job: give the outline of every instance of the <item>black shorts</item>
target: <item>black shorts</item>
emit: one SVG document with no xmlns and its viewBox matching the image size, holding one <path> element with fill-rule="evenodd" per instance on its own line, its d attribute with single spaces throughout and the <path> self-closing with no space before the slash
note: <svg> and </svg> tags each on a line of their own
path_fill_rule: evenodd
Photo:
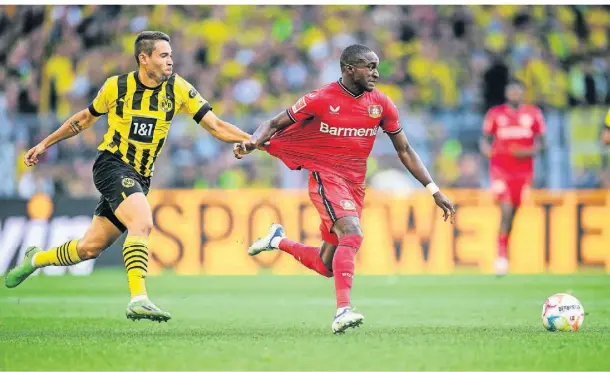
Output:
<svg viewBox="0 0 610 372">
<path fill-rule="evenodd" d="M 143 177 L 131 166 L 123 162 L 120 158 L 109 152 L 105 151 L 100 151 L 97 156 L 93 166 L 93 180 L 97 190 L 102 194 L 95 210 L 95 215 L 108 218 L 113 224 L 123 232 L 126 231 L 126 227 L 117 219 L 114 212 L 125 198 L 134 193 L 141 192 L 147 195 L 150 187 L 150 177 Z"/>
</svg>

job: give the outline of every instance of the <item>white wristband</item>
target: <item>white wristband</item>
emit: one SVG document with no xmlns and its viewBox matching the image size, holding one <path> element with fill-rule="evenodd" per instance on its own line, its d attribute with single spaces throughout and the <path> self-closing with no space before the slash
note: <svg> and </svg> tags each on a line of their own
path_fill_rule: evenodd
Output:
<svg viewBox="0 0 610 372">
<path fill-rule="evenodd" d="M 439 188 L 434 182 L 432 182 L 428 184 L 427 183 L 426 187 L 430 193 L 432 195 L 433 195 L 441 190 Z"/>
</svg>

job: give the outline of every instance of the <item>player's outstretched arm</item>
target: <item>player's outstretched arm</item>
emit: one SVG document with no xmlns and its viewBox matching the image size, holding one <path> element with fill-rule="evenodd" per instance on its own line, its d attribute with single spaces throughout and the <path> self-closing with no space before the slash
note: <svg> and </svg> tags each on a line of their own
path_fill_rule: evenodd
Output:
<svg viewBox="0 0 610 372">
<path fill-rule="evenodd" d="M 283 111 L 275 117 L 262 123 L 256 130 L 250 139 L 234 146 L 234 153 L 237 159 L 241 159 L 245 155 L 251 152 L 255 149 L 264 146 L 271 138 L 277 132 L 293 124 L 294 122 L 292 118 L 288 115 L 287 111 Z"/>
<path fill-rule="evenodd" d="M 200 122 L 201 126 L 208 131 L 211 135 L 220 140 L 227 143 L 238 143 L 250 140 L 250 135 L 232 124 L 222 120 L 219 118 L 210 110 L 205 115 Z"/>
<path fill-rule="evenodd" d="M 432 193 L 436 203 L 443 211 L 443 215 L 445 222 L 449 217 L 452 224 L 455 219 L 455 209 L 451 201 L 445 197 L 433 181 L 427 169 L 414 149 L 410 145 L 404 131 L 402 131 L 396 134 L 389 134 L 394 146 L 401 161 L 411 174 L 424 186 Z"/>
<path fill-rule="evenodd" d="M 260 125 L 252 136 L 251 142 L 254 148 L 262 146 L 268 142 L 274 134 L 283 129 L 293 124 L 295 122 L 288 115 L 287 111 L 283 111 L 270 120 L 266 121 Z"/>
<path fill-rule="evenodd" d="M 61 141 L 76 135 L 90 127 L 99 119 L 91 113 L 89 109 L 85 109 L 75 114 L 66 121 L 54 132 L 47 137 L 34 147 L 29 150 L 24 157 L 24 162 L 28 167 L 37 164 L 40 156 L 50 147 Z"/>
</svg>

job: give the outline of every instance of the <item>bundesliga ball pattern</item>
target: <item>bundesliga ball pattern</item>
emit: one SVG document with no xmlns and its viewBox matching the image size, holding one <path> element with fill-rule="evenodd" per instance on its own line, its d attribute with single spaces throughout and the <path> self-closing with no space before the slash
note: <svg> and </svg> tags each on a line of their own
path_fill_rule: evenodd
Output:
<svg viewBox="0 0 610 372">
<path fill-rule="evenodd" d="M 559 293 L 547 298 L 544 303 L 542 309 L 542 319 L 544 327 L 550 331 L 575 332 L 580 328 L 584 320 L 584 309 L 579 300 L 568 294 Z"/>
</svg>

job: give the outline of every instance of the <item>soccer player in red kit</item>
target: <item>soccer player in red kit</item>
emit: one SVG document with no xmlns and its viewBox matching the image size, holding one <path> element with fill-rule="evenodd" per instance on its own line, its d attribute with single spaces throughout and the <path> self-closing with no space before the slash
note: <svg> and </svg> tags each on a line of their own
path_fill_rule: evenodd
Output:
<svg viewBox="0 0 610 372">
<path fill-rule="evenodd" d="M 501 220 L 498 239 L 498 248 L 495 269 L 497 275 L 505 275 L 508 271 L 508 261 L 507 248 L 515 214 L 520 206 L 523 192 L 528 189 L 533 179 L 534 165 L 534 157 L 544 149 L 544 141 L 545 123 L 541 110 L 534 106 L 522 104 L 523 87 L 519 81 L 515 80 L 508 83 L 506 90 L 507 103 L 490 109 L 485 117 L 483 130 L 484 134 L 481 140 L 481 152 L 490 159 L 490 168 L 491 188 L 500 205 L 501 213 Z"/>
<path fill-rule="evenodd" d="M 350 299 L 354 268 L 354 259 L 363 239 L 360 221 L 365 191 L 366 164 L 379 128 L 389 135 L 400 159 L 405 166 L 432 194 L 436 203 L 443 211 L 445 221 L 450 216 L 453 223 L 455 212 L 454 207 L 433 182 L 426 168 L 407 140 L 398 119 L 397 108 L 387 96 L 374 88 L 379 75 L 377 69 L 379 58 L 371 49 L 362 45 L 351 45 L 343 51 L 340 60 L 342 78 L 337 82 L 329 84 L 302 97 L 291 107 L 258 127 L 251 139 L 235 146 L 235 155 L 239 158 L 257 148 L 264 148 L 270 154 L 281 159 L 292 170 L 304 168 L 310 171 L 309 184 L 309 195 L 321 218 L 320 232 L 323 240 L 321 248 L 305 246 L 284 236 L 284 228 L 278 224 L 273 224 L 267 236 L 254 242 L 247 252 L 252 256 L 264 251 L 279 249 L 290 254 L 304 265 L 326 277 L 334 277 L 337 305 L 337 311 L 332 326 L 333 333 L 342 333 L 349 328 L 359 326 L 363 321 L 363 316 L 352 309 Z"/>
</svg>

